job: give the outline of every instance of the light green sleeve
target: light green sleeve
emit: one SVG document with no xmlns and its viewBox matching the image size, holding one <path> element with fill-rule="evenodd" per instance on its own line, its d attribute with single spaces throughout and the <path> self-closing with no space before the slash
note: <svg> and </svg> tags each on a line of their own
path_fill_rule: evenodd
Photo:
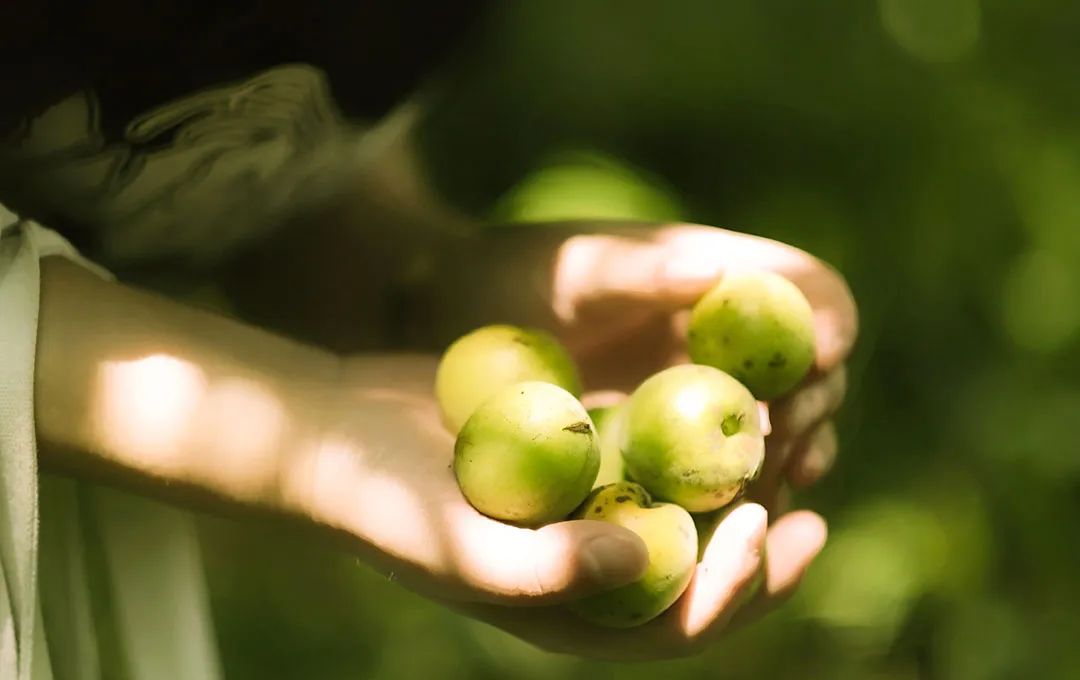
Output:
<svg viewBox="0 0 1080 680">
<path fill-rule="evenodd" d="M 81 258 L 61 236 L 30 221 L 22 221 L 0 205 L 0 678 L 15 680 L 177 679 L 214 680 L 221 675 L 199 550 L 191 519 L 185 512 L 147 499 L 65 478 L 38 474 L 33 411 L 33 380 L 40 280 L 39 259 L 51 255 L 65 256 L 109 276 Z"/>
</svg>

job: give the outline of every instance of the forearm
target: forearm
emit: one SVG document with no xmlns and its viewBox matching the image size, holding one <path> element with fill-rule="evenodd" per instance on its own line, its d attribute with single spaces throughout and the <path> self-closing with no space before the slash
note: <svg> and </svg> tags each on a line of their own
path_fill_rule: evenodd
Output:
<svg viewBox="0 0 1080 680">
<path fill-rule="evenodd" d="M 280 479 L 283 457 L 292 452 L 318 443 L 320 413 L 334 386 L 338 360 L 331 354 L 283 339 L 237 322 L 192 309 L 155 296 L 102 280 L 59 258 L 43 260 L 34 404 L 42 468 L 126 485 L 144 493 L 202 501 L 221 501 L 277 511 L 283 509 Z"/>
</svg>

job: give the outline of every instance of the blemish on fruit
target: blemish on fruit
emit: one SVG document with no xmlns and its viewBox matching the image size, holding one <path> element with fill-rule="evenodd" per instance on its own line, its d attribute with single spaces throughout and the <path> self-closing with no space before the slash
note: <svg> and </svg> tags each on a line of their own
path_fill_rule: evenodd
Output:
<svg viewBox="0 0 1080 680">
<path fill-rule="evenodd" d="M 592 430 L 592 429 L 589 423 L 585 421 L 579 421 L 563 428 L 563 430 L 578 434 L 589 434 Z"/>
</svg>

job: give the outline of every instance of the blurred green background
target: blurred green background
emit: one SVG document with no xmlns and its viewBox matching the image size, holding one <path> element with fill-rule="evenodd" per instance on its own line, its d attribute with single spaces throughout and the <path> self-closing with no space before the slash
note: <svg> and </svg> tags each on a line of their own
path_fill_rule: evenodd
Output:
<svg viewBox="0 0 1080 680">
<path fill-rule="evenodd" d="M 841 458 L 829 478 L 796 501 L 818 509 L 831 521 L 831 541 L 795 598 L 773 615 L 698 658 L 625 667 L 545 654 L 412 595 L 350 559 L 283 530 L 206 517 L 204 531 L 214 606 L 227 676 L 233 678 L 698 678 L 963 679 L 1080 677 L 1080 556 L 1073 521 L 1080 516 L 1080 281 L 1080 91 L 1072 74 L 1080 59 L 1080 4 L 1066 0 L 930 0 L 718 2 L 714 0 L 549 0 L 501 5 L 488 17 L 419 128 L 432 180 L 457 207 L 474 215 L 527 220 L 587 216 L 680 219 L 765 235 L 798 245 L 833 263 L 848 277 L 861 308 L 862 336 L 851 365 L 851 390 L 840 420 Z"/>
</svg>

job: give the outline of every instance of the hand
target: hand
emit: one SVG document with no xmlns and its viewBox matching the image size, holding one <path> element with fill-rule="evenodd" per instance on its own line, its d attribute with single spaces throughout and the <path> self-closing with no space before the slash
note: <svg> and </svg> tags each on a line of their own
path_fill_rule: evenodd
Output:
<svg viewBox="0 0 1080 680">
<path fill-rule="evenodd" d="M 751 503 L 730 514 L 717 531 L 687 593 L 669 612 L 635 631 L 616 632 L 587 625 L 548 605 L 634 580 L 645 566 L 646 554 L 637 536 L 614 525 L 590 521 L 561 522 L 539 530 L 519 529 L 481 516 L 464 501 L 450 471 L 452 438 L 441 426 L 432 396 L 435 359 L 370 357 L 342 364 L 324 352 L 95 277 L 62 261 L 44 262 L 34 411 L 41 464 L 49 469 L 117 484 L 166 500 L 193 505 L 289 515 L 311 529 L 327 531 L 385 573 L 412 588 L 545 647 L 605 658 L 661 657 L 690 653 L 720 634 L 760 573 L 762 546 L 768 542 L 767 598 L 790 589 L 824 539 L 824 524 L 811 513 L 793 513 L 775 523 L 766 536 L 764 509 Z"/>
<path fill-rule="evenodd" d="M 354 359 L 347 364 L 331 422 L 319 444 L 290 456 L 281 467 L 281 503 L 288 512 L 329 531 L 391 579 L 463 613 L 489 623 L 544 648 L 586 656 L 615 659 L 654 658 L 690 654 L 715 639 L 748 594 L 762 568 L 762 550 L 767 541 L 770 556 L 766 591 L 781 591 L 794 583 L 807 552 L 815 552 L 824 539 L 824 525 L 814 515 L 793 513 L 766 531 L 766 511 L 757 504 L 746 504 L 729 515 L 718 528 L 688 591 L 672 610 L 646 625 L 628 632 L 606 629 L 582 622 L 557 604 L 631 581 L 643 571 L 648 556 L 638 536 L 615 525 L 588 520 L 564 521 L 536 530 L 519 528 L 481 516 L 462 497 L 451 471 L 453 437 L 443 429 L 432 395 L 435 358 L 401 356 Z"/>
<path fill-rule="evenodd" d="M 806 486 L 820 478 L 832 465 L 838 447 L 831 417 L 842 403 L 846 386 L 845 363 L 857 335 L 857 311 L 848 286 L 837 272 L 810 254 L 775 241 L 714 228 L 689 225 L 666 226 L 610 223 L 579 223 L 492 229 L 456 249 L 446 249 L 445 267 L 437 267 L 439 303 L 427 307 L 439 327 L 450 327 L 455 335 L 483 323 L 502 322 L 544 326 L 556 332 L 578 360 L 591 393 L 584 396 L 586 403 L 618 400 L 648 376 L 666 366 L 687 361 L 684 339 L 690 307 L 732 267 L 753 267 L 779 272 L 800 287 L 814 310 L 817 355 L 814 368 L 799 388 L 767 407 L 767 458 L 762 476 L 751 490 L 751 497 L 778 517 L 787 504 L 787 485 Z M 741 622 L 760 614 L 790 593 L 825 541 L 825 521 L 809 511 L 781 515 L 768 532 L 768 573 L 764 589 L 737 617 Z M 686 650 L 693 635 L 685 625 L 666 645 L 675 653 Z M 612 642 L 617 653 L 629 653 L 628 647 L 656 649 L 629 644 L 630 636 L 620 635 Z M 549 631 L 577 631 L 581 626 L 559 620 Z M 718 531 L 712 543 L 730 541 L 737 529 Z M 692 592 L 680 604 L 685 610 L 696 597 Z M 744 565 L 757 564 L 754 555 L 745 554 Z M 737 581 L 727 577 L 727 588 L 734 593 Z M 730 612 L 725 611 L 713 621 L 714 629 Z M 531 629 L 545 625 L 532 620 Z M 729 547 L 716 553 L 734 554 Z M 666 617 L 669 626 L 679 617 Z"/>
<path fill-rule="evenodd" d="M 690 307 L 733 267 L 768 269 L 784 275 L 802 289 L 814 311 L 816 355 L 814 370 L 798 389 L 770 405 L 767 465 L 752 495 L 773 510 L 782 509 L 785 480 L 803 487 L 816 481 L 831 465 L 836 453 L 836 434 L 830 418 L 843 401 L 846 385 L 845 362 L 857 333 L 857 314 L 852 295 L 841 276 L 815 257 L 779 242 L 709 227 L 675 226 L 649 230 L 636 227 L 607 233 L 575 235 L 564 240 L 555 252 L 550 301 L 560 335 L 576 354 L 589 387 L 629 391 L 654 372 L 674 364 L 687 362 L 685 339 Z"/>
<path fill-rule="evenodd" d="M 817 354 L 814 369 L 799 388 L 769 406 L 771 426 L 765 468 L 753 495 L 774 511 L 784 505 L 785 482 L 805 487 L 829 470 L 836 453 L 836 437 L 830 418 L 842 403 L 846 385 L 845 362 L 857 335 L 857 310 L 847 285 L 837 272 L 813 256 L 780 242 L 710 227 L 592 222 L 493 228 L 461 242 L 443 247 L 427 289 L 434 296 L 420 312 L 430 319 L 422 334 L 445 342 L 484 323 L 505 322 L 546 327 L 556 332 L 579 361 L 588 390 L 603 391 L 607 400 L 630 391 L 651 374 L 667 366 L 687 361 L 684 338 L 690 307 L 732 267 L 754 267 L 778 272 L 798 285 L 813 306 Z"/>
</svg>

